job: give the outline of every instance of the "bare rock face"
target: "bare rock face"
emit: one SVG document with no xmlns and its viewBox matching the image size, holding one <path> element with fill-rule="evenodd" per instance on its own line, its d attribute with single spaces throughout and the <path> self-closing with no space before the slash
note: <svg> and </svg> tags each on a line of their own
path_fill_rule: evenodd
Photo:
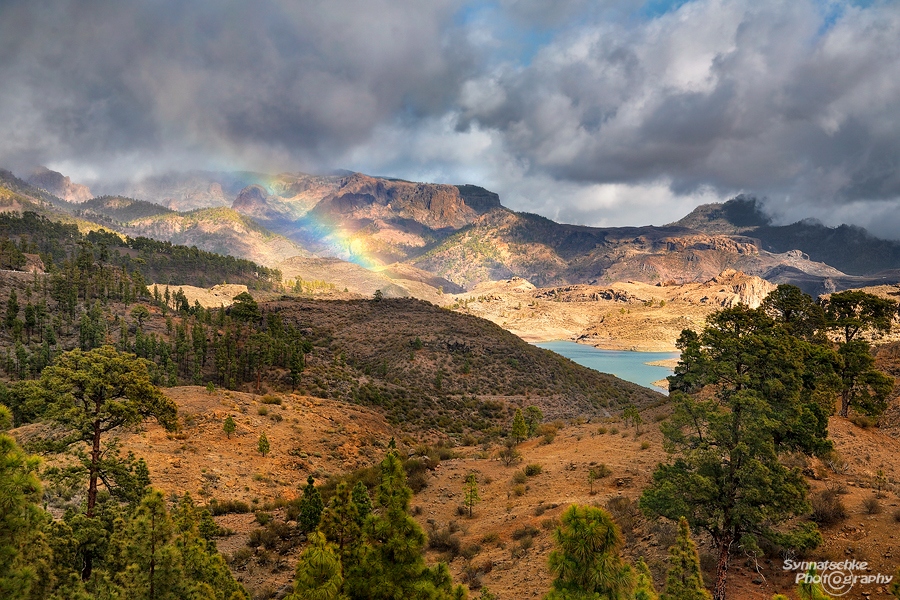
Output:
<svg viewBox="0 0 900 600">
<path fill-rule="evenodd" d="M 721 286 L 719 292 L 730 292 L 731 296 L 718 297 L 720 305 L 724 307 L 732 307 L 738 304 L 743 304 L 751 308 L 759 307 L 768 294 L 775 289 L 776 285 L 758 277 L 745 274 L 733 269 L 727 269 L 706 283 L 711 286 Z"/>
<path fill-rule="evenodd" d="M 60 173 L 43 167 L 38 167 L 27 179 L 28 183 L 37 187 L 42 188 L 54 195 L 68 202 L 79 203 L 85 202 L 93 197 L 90 189 L 84 185 L 73 183 L 68 176 L 64 176 Z"/>
<path fill-rule="evenodd" d="M 314 210 L 345 218 L 366 219 L 388 219 L 395 217 L 412 220 L 433 229 L 460 228 L 474 221 L 479 214 L 466 204 L 458 187 L 450 185 L 416 183 L 372 178 L 355 172 L 343 180 L 339 189 L 330 197 L 323 200 Z"/>
<path fill-rule="evenodd" d="M 254 184 L 243 188 L 238 195 L 233 203 L 232 208 L 242 214 L 254 217 L 261 217 L 266 215 L 271 211 L 267 201 L 268 195 L 266 191 L 262 186 Z"/>
</svg>

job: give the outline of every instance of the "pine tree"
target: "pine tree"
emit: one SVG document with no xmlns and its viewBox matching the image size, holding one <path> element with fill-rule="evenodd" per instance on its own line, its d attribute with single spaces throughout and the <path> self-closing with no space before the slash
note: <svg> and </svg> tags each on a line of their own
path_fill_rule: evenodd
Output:
<svg viewBox="0 0 900 600">
<path fill-rule="evenodd" d="M 236 429 L 236 425 L 234 420 L 230 414 L 224 421 L 223 426 L 223 430 L 226 434 L 229 439 L 232 433 L 234 433 Z"/>
<path fill-rule="evenodd" d="M 372 502 L 368 490 L 361 480 L 354 485 L 352 492 L 352 499 L 357 509 L 359 517 L 359 522 L 361 525 L 372 511 Z"/>
<path fill-rule="evenodd" d="M 406 482 L 406 475 L 396 450 L 391 448 L 381 464 L 381 479 L 376 500 L 377 510 L 368 517 L 364 530 L 363 556 L 359 566 L 347 571 L 345 586 L 349 596 L 355 599 L 392 600 L 396 598 L 428 598 L 438 600 L 447 600 L 466 597 L 462 587 L 453 587 L 445 564 L 429 569 L 426 565 L 423 557 L 426 538 L 422 528 L 408 515 L 409 503 L 412 493 Z"/>
<path fill-rule="evenodd" d="M 516 409 L 516 410 L 511 427 L 511 439 L 517 444 L 525 440 L 528 436 L 528 426 L 525 420 L 521 409 Z"/>
<path fill-rule="evenodd" d="M 689 524 L 685 518 L 681 517 L 679 521 L 677 537 L 675 543 L 670 547 L 668 560 L 670 565 L 664 591 L 659 600 L 710 600 L 711 594 L 704 588 L 698 552 L 690 534 Z"/>
<path fill-rule="evenodd" d="M 257 448 L 264 458 L 269 452 L 270 450 L 270 445 L 267 437 L 264 431 L 260 435 L 258 439 Z"/>
<path fill-rule="evenodd" d="M 325 535 L 328 541 L 335 543 L 341 560 L 342 569 L 356 562 L 357 554 L 362 532 L 358 506 L 354 501 L 351 489 L 347 483 L 342 481 L 337 486 L 334 495 L 330 501 L 328 507 L 322 512 L 319 527 L 319 531 Z"/>
<path fill-rule="evenodd" d="M 302 553 L 296 568 L 293 594 L 289 595 L 286 600 L 343 600 L 348 597 L 342 593 L 343 579 L 341 572 L 341 564 L 336 553 L 334 544 L 327 542 L 325 536 L 319 532 L 315 532 L 310 535 L 310 543 Z"/>
<path fill-rule="evenodd" d="M 474 507 L 481 499 L 479 495 L 476 476 L 473 472 L 467 476 L 464 489 L 464 506 L 468 509 L 469 517 L 473 517 L 473 511 Z"/>
<path fill-rule="evenodd" d="M 307 484 L 303 489 L 303 495 L 300 501 L 299 506 L 298 527 L 303 532 L 310 532 L 315 530 L 319 525 L 324 507 L 320 493 L 314 484 L 314 478 L 310 474 L 307 480 Z"/>
<path fill-rule="evenodd" d="M 189 591 L 182 566 L 180 553 L 174 543 L 175 527 L 165 505 L 162 493 L 152 489 L 144 498 L 136 511 L 127 524 L 118 531 L 111 542 L 114 549 L 109 571 L 121 587 L 126 597 L 135 600 L 177 600 L 188 596 Z"/>
<path fill-rule="evenodd" d="M 67 428 L 70 433 L 62 442 L 66 444 L 88 443 L 90 451 L 84 462 L 88 472 L 87 519 L 93 517 L 97 499 L 99 480 L 107 481 L 105 469 L 110 463 L 103 460 L 110 448 L 105 439 L 109 433 L 124 427 L 136 426 L 152 415 L 165 429 L 174 430 L 177 426 L 177 406 L 151 383 L 146 361 L 129 354 L 120 353 L 109 345 L 87 352 L 73 350 L 60 356 L 55 364 L 44 369 L 37 387 L 49 406 L 47 413 L 49 419 Z M 83 557 L 84 567 L 82 575 L 84 581 L 91 579 L 92 557 L 88 551 Z"/>
<path fill-rule="evenodd" d="M 591 506 L 572 505 L 561 515 L 561 524 L 553 534 L 558 548 L 549 555 L 549 569 L 557 576 L 552 583 L 552 589 L 544 600 L 561 600 L 571 598 L 585 598 L 600 597 L 619 598 L 629 593 L 634 588 L 634 575 L 630 567 L 625 564 L 619 555 L 622 543 L 618 527 L 605 510 Z"/>
<path fill-rule="evenodd" d="M 5 324 L 7 329 L 12 329 L 17 319 L 20 308 L 15 289 L 11 289 L 7 302 L 7 308 L 5 316 Z"/>
<path fill-rule="evenodd" d="M 543 414 L 539 407 L 530 404 L 525 410 L 524 416 L 528 429 L 528 436 L 532 437 L 537 434 L 538 429 L 543 421 Z"/>
<path fill-rule="evenodd" d="M 814 565 L 810 567 L 806 574 L 807 576 L 805 580 L 802 579 L 797 586 L 797 592 L 799 600 L 832 600 L 832 598 L 825 593 L 820 582 L 817 581 L 818 576 Z"/>
<path fill-rule="evenodd" d="M 0 598 L 29 598 L 32 586 L 37 584 L 38 572 L 31 558 L 32 544 L 41 542 L 40 531 L 45 518 L 38 504 L 41 499 L 41 488 L 37 473 L 39 462 L 36 457 L 27 456 L 9 435 L 0 434 Z"/>
<path fill-rule="evenodd" d="M 177 535 L 175 543 L 181 558 L 181 565 L 187 585 L 195 591 L 192 597 L 208 599 L 229 600 L 236 593 L 240 599 L 246 598 L 246 591 L 234 578 L 228 568 L 223 557 L 217 551 L 215 545 L 210 538 L 219 531 L 208 510 L 196 506 L 189 494 L 185 494 L 174 511 L 172 517 Z"/>
<path fill-rule="evenodd" d="M 784 326 L 768 316 L 765 311 L 740 305 L 711 314 L 701 335 L 686 330 L 678 340 L 683 356 L 671 381 L 673 418 L 661 427 L 673 458 L 657 467 L 651 484 L 641 495 L 640 506 L 648 515 L 677 519 L 684 515 L 693 529 L 708 532 L 718 553 L 713 598 L 724 600 L 730 557 L 739 545 L 744 552 L 758 552 L 758 538 L 776 539 L 782 546 L 803 552 L 812 549 L 822 538 L 808 523 L 799 523 L 788 532 L 777 526 L 808 511 L 807 484 L 799 469 L 786 467 L 779 457 L 788 451 L 818 456 L 832 448 L 826 434 L 830 407 L 821 401 L 835 396 L 833 365 L 839 360 L 831 349 L 813 344 L 788 334 Z M 698 391 L 706 385 L 711 393 L 696 397 L 684 393 Z"/>
<path fill-rule="evenodd" d="M 635 565 L 635 590 L 633 596 L 633 600 L 659 600 L 659 596 L 657 595 L 653 585 L 652 575 L 648 566 L 643 558 L 639 558 Z"/>
</svg>

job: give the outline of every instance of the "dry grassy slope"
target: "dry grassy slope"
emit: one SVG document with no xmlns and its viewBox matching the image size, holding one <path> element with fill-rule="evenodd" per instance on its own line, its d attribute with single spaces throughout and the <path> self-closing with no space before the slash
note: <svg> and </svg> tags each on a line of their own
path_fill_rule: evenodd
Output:
<svg viewBox="0 0 900 600">
<path fill-rule="evenodd" d="M 418 423 L 444 431 L 461 432 L 460 427 L 486 427 L 495 418 L 502 418 L 516 405 L 536 404 L 549 416 L 566 418 L 584 415 L 608 415 L 630 402 L 640 406 L 661 402 L 664 397 L 644 388 L 580 366 L 551 352 L 534 347 L 489 321 L 455 313 L 422 301 L 406 299 L 332 301 L 295 299 L 264 304 L 263 309 L 280 313 L 285 322 L 293 324 L 317 346 L 302 385 L 329 378 L 331 398 L 355 398 L 360 402 L 378 404 L 388 409 L 390 418 L 396 423 Z M 416 337 L 422 342 L 421 348 L 414 347 Z M 306 389 L 316 394 L 314 386 Z"/>
<path fill-rule="evenodd" d="M 656 420 L 666 415 L 666 406 L 645 411 L 642 435 L 617 420 L 574 421 L 562 426 L 550 444 L 536 438 L 520 445 L 524 461 L 507 468 L 496 457 L 499 445 L 456 448 L 460 457 L 444 461 L 429 474 L 428 487 L 411 500 L 416 517 L 432 538 L 452 528 L 463 552 L 455 558 L 434 550 L 428 552 L 429 562 L 448 559 L 455 581 L 474 583 L 471 574 L 481 570 L 480 581 L 505 600 L 541 596 L 549 589 L 548 556 L 553 547 L 550 527 L 571 502 L 609 506 L 611 500 L 627 507 L 614 513 L 626 539 L 624 552 L 629 558 L 646 557 L 659 584 L 663 581 L 665 550 L 674 535 L 670 525 L 644 519 L 623 497 L 634 503 L 649 480 L 655 465 L 666 458 Z M 260 501 L 297 496 L 308 473 L 317 476 L 375 464 L 383 457 L 385 441 L 395 432 L 373 411 L 328 400 L 281 394 L 283 405 L 263 405 L 259 396 L 230 392 L 207 393 L 202 387 L 182 387 L 165 391 L 179 404 L 184 425 L 182 433 L 174 436 L 149 423 L 142 432 L 126 435 L 122 445 L 147 459 L 155 485 L 169 492 L 190 491 L 195 497 Z M 842 499 L 850 514 L 844 522 L 823 528 L 826 543 L 808 558 L 818 560 L 852 558 L 869 561 L 873 572 L 894 573 L 900 554 L 900 533 L 893 514 L 900 509 L 900 467 L 896 463 L 900 442 L 875 429 L 862 429 L 843 419 L 832 418 L 829 429 L 843 463 L 838 473 L 817 461 L 807 463 L 812 489 L 846 488 Z M 777 591 L 794 597 L 792 576 L 782 571 L 779 559 L 763 559 L 757 564 L 737 556 L 729 573 L 729 598 L 768 600 Z M 254 590 L 278 590 L 290 581 L 300 548 L 272 563 L 260 566 L 255 558 L 234 572 Z M 226 555 L 244 547 L 251 531 L 257 527 L 251 515 L 226 515 L 216 520 L 237 533 L 218 542 Z M 477 473 L 482 501 L 475 508 L 474 517 L 460 516 L 457 510 L 463 499 L 463 483 L 469 473 Z M 873 494 L 872 481 L 877 470 L 884 469 L 891 489 L 879 500 L 881 512 L 869 515 L 862 503 Z M 602 464 L 610 468 L 610 475 L 594 483 L 594 494 L 590 493 L 587 471 Z M 708 582 L 714 562 L 708 540 L 698 539 Z M 846 598 L 888 598 L 875 588 L 857 587 Z M 541 465 L 542 472 L 517 484 L 513 476 L 529 464 Z M 265 459 L 254 449 L 260 432 L 266 432 L 273 448 Z M 238 422 L 238 430 L 229 441 L 220 425 L 228 413 Z M 516 531 L 532 527 L 532 545 L 524 549 Z M 409 453 L 413 440 L 399 438 L 401 451 Z M 269 411 L 265 417 L 258 414 L 260 406 Z"/>
<path fill-rule="evenodd" d="M 171 434 L 152 424 L 145 427 L 143 431 L 123 435 L 123 445 L 148 461 L 154 485 L 166 491 L 189 492 L 196 497 L 266 501 L 276 497 L 293 498 L 310 473 L 321 480 L 330 475 L 369 465 L 381 458 L 382 450 L 372 444 L 385 444 L 393 432 L 378 411 L 337 401 L 289 394 L 272 394 L 265 396 L 222 390 L 210 394 L 201 386 L 184 386 L 162 390 L 178 405 L 181 425 L 181 432 Z M 264 459 L 256 449 L 260 433 L 265 433 L 270 442 L 271 452 Z M 223 422 L 230 414 L 238 427 L 229 439 L 223 430 Z M 282 404 L 267 404 L 264 400 L 276 399 Z"/>
<path fill-rule="evenodd" d="M 454 302 L 451 307 L 458 311 L 488 319 L 529 341 L 543 341 L 561 339 L 577 341 L 607 349 L 649 351 L 674 351 L 676 339 L 684 328 L 701 330 L 707 316 L 716 310 L 741 302 L 756 307 L 775 286 L 759 278 L 732 271 L 726 271 L 704 283 L 662 286 L 631 281 L 599 286 L 576 285 L 539 289 L 521 279 L 482 283 L 469 292 L 453 296 Z"/>
<path fill-rule="evenodd" d="M 612 498 L 624 497 L 636 502 L 658 460 L 665 460 L 658 431 L 652 424 L 645 435 L 635 438 L 632 431 L 619 424 L 620 434 L 597 435 L 597 424 L 566 427 L 549 446 L 532 441 L 523 445 L 524 464 L 541 464 L 543 472 L 526 480 L 524 495 L 518 496 L 512 477 L 518 469 L 505 467 L 499 461 L 481 458 L 480 453 L 469 453 L 471 457 L 444 462 L 433 477 L 432 484 L 412 501 L 423 510 L 420 520 L 434 533 L 456 521 L 462 548 L 475 545 L 481 548 L 471 560 L 459 556 L 450 563 L 455 579 L 465 581 L 467 572 L 493 566 L 481 581 L 502 598 L 540 597 L 548 591 L 551 578 L 546 563 L 553 545 L 547 521 L 558 517 L 569 503 L 591 503 L 607 506 Z M 870 561 L 873 572 L 894 573 L 898 565 L 900 536 L 893 512 L 898 510 L 899 473 L 892 459 L 900 449 L 900 444 L 873 430 L 861 430 L 844 420 L 832 419 L 831 429 L 838 451 L 849 460 L 848 472 L 838 475 L 822 467 L 816 469 L 824 479 L 811 482 L 814 491 L 842 483 L 849 491 L 843 498 L 850 516 L 841 525 L 823 528 L 826 543 L 809 558 L 837 560 L 847 557 Z M 764 559 L 757 565 L 737 556 L 730 572 L 729 597 L 768 600 L 775 593 L 786 593 L 794 598 L 792 576 L 784 574 L 781 561 Z M 634 511 L 616 514 L 626 538 L 626 554 L 633 560 L 642 555 L 652 567 L 658 583 L 663 581 L 665 549 L 671 542 L 671 528 L 648 521 Z M 871 515 L 864 510 L 863 501 L 872 495 L 871 478 L 877 466 L 885 468 L 894 489 L 881 500 L 882 513 Z M 478 473 L 483 500 L 472 519 L 457 514 L 467 473 Z M 530 526 L 537 530 L 532 547 L 519 556 L 512 554 L 519 543 L 514 538 L 515 530 Z M 595 484 L 595 495 L 590 495 L 587 472 L 593 463 L 605 463 L 613 473 Z M 699 539 L 708 582 L 712 580 L 715 555 L 707 540 Z M 889 597 L 873 588 L 858 587 L 847 598 Z M 432 560 L 439 560 L 439 553 L 431 552 Z M 642 449 L 642 442 L 649 442 L 648 449 Z"/>
</svg>

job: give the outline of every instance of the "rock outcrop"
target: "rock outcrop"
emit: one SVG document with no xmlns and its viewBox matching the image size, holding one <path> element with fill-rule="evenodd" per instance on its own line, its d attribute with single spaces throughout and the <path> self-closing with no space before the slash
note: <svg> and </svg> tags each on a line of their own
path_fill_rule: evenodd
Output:
<svg viewBox="0 0 900 600">
<path fill-rule="evenodd" d="M 90 189 L 84 185 L 73 183 L 68 176 L 65 176 L 58 172 L 50 170 L 45 167 L 39 167 L 26 179 L 30 184 L 43 189 L 47 191 L 61 199 L 74 203 L 81 203 L 85 202 L 93 197 Z"/>
<path fill-rule="evenodd" d="M 719 294 L 725 293 L 731 296 L 719 296 L 718 303 L 724 307 L 732 307 L 738 304 L 743 304 L 753 308 L 760 306 L 763 300 L 778 286 L 758 277 L 748 275 L 732 269 L 727 269 L 711 280 L 706 284 L 714 287 L 720 285 Z"/>
<path fill-rule="evenodd" d="M 345 218 L 389 220 L 393 218 L 409 219 L 432 229 L 458 229 L 474 221 L 479 214 L 466 204 L 456 186 L 450 185 L 416 183 L 375 178 L 355 173 L 343 180 L 339 189 L 330 197 L 324 199 L 314 208 L 315 213 Z"/>
</svg>

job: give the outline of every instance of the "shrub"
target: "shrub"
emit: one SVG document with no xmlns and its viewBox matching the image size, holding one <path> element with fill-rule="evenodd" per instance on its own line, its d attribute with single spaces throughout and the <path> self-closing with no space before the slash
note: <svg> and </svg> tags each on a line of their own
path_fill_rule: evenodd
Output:
<svg viewBox="0 0 900 600">
<path fill-rule="evenodd" d="M 524 495 L 526 491 L 526 487 L 523 485 L 517 485 L 513 487 L 512 492 L 515 496 L 520 497 Z"/>
<path fill-rule="evenodd" d="M 253 551 L 247 547 L 243 547 L 238 549 L 233 553 L 227 556 L 226 562 L 227 562 L 233 567 L 242 567 L 246 565 L 253 556 Z"/>
<path fill-rule="evenodd" d="M 524 525 L 517 528 L 513 531 L 511 535 L 513 540 L 520 540 L 526 537 L 532 537 L 538 534 L 540 532 L 536 528 L 530 525 Z"/>
<path fill-rule="evenodd" d="M 542 472 L 542 465 L 538 464 L 530 464 L 525 467 L 524 472 L 525 476 L 536 476 Z"/>
<path fill-rule="evenodd" d="M 446 528 L 433 531 L 429 537 L 428 544 L 428 548 L 441 552 L 446 552 L 450 559 L 455 558 L 461 552 L 461 542 L 459 536 L 455 535 L 450 526 Z"/>
<path fill-rule="evenodd" d="M 641 442 L 640 446 L 641 450 L 646 450 L 650 448 L 651 444 L 649 441 L 646 440 Z"/>
<path fill-rule="evenodd" d="M 228 514 L 245 514 L 251 512 L 250 506 L 245 502 L 237 500 L 221 500 L 211 499 L 208 505 L 208 509 L 213 516 L 218 516 Z"/>
<path fill-rule="evenodd" d="M 591 468 L 594 473 L 595 479 L 602 479 L 609 476 L 612 471 L 605 463 L 601 463 Z"/>
<path fill-rule="evenodd" d="M 267 394 L 261 398 L 261 403 L 268 405 L 282 405 L 282 398 L 271 394 Z"/>
<path fill-rule="evenodd" d="M 261 416 L 267 416 L 269 411 L 268 410 L 267 406 L 263 405 L 260 405 L 257 409 L 257 414 Z"/>
<path fill-rule="evenodd" d="M 878 418 L 858 414 L 854 414 L 850 419 L 852 423 L 863 429 L 867 429 L 869 428 L 876 427 L 878 422 Z"/>
<path fill-rule="evenodd" d="M 480 553 L 482 549 L 481 545 L 477 543 L 473 543 L 463 547 L 460 552 L 462 556 L 468 560 L 472 560 L 474 557 Z"/>
<path fill-rule="evenodd" d="M 512 479 L 513 483 L 518 484 L 524 484 L 527 480 L 527 476 L 525 471 L 518 471 L 514 473 Z"/>
<path fill-rule="evenodd" d="M 554 530 L 559 524 L 559 520 L 555 518 L 548 518 L 541 521 L 541 525 L 542 529 L 550 531 Z"/>
<path fill-rule="evenodd" d="M 874 496 L 870 496 L 863 501 L 863 508 L 867 514 L 872 515 L 881 513 L 882 509 L 880 501 Z"/>
<path fill-rule="evenodd" d="M 481 542 L 484 544 L 496 544 L 500 541 L 499 535 L 495 532 L 490 532 L 485 534 L 482 538 Z"/>
<path fill-rule="evenodd" d="M 837 493 L 827 490 L 823 490 L 813 495 L 811 499 L 811 503 L 813 511 L 811 517 L 815 522 L 826 525 L 835 523 L 847 518 L 847 513 L 846 508 Z"/>
<path fill-rule="evenodd" d="M 522 460 L 521 453 L 512 445 L 508 445 L 501 449 L 498 456 L 503 464 L 508 467 Z"/>
</svg>

